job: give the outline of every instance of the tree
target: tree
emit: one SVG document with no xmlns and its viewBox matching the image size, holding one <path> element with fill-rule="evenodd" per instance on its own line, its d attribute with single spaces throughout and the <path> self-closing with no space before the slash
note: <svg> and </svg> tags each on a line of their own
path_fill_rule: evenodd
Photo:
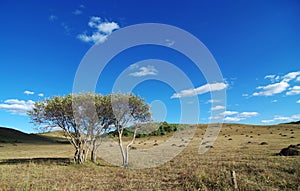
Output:
<svg viewBox="0 0 300 191">
<path fill-rule="evenodd" d="M 74 161 L 79 164 L 84 162 L 85 158 L 84 157 L 84 149 L 83 140 L 80 132 L 79 127 L 76 122 L 73 114 L 72 103 L 72 95 L 68 95 L 66 96 L 57 96 L 51 99 L 47 99 L 43 101 L 35 103 L 34 108 L 30 111 L 28 113 L 33 123 L 38 126 L 43 125 L 42 128 L 45 129 L 50 129 L 55 127 L 59 127 L 64 131 L 64 135 L 75 148 Z"/>
<path fill-rule="evenodd" d="M 81 134 L 84 138 L 84 145 L 86 145 L 86 156 L 88 153 L 91 149 L 91 159 L 95 164 L 97 156 L 97 151 L 101 143 L 101 138 L 106 132 L 111 124 L 113 124 L 113 116 L 109 98 L 107 96 L 103 96 L 99 94 L 86 93 L 74 96 L 73 101 L 73 108 L 77 125 L 80 125 L 79 131 L 80 129 Z"/>
<path fill-rule="evenodd" d="M 130 94 L 131 95 L 123 94 L 111 94 L 111 104 L 114 116 L 114 125 L 118 133 L 118 140 L 120 148 L 123 161 L 123 166 L 126 167 L 128 166 L 129 154 L 129 147 L 133 144 L 138 130 L 142 126 L 138 125 L 149 121 L 151 117 L 150 109 L 149 105 L 145 103 L 144 99 L 143 99 L 136 95 Z M 124 131 L 128 124 L 132 125 L 133 129 L 133 136 L 131 140 L 124 150 L 123 142 L 122 138 Z"/>
<path fill-rule="evenodd" d="M 61 96 L 57 96 L 40 102 L 36 102 L 34 108 L 28 112 L 32 122 L 44 129 L 50 129 L 56 127 L 60 127 L 63 131 L 65 136 L 74 147 L 75 148 L 74 161 L 79 164 L 83 163 L 86 159 L 91 147 L 91 160 L 96 163 L 96 154 L 101 136 L 114 121 L 113 120 L 112 110 L 110 104 L 110 100 L 106 97 L 98 94 L 84 93 L 84 94 Z"/>
</svg>

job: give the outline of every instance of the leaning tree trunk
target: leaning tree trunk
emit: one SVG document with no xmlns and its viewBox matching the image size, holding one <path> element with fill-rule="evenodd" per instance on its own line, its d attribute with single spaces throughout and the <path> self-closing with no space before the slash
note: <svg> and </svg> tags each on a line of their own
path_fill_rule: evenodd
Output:
<svg viewBox="0 0 300 191">
<path fill-rule="evenodd" d="M 131 141 L 127 146 L 126 149 L 125 158 L 125 162 L 126 166 L 128 166 L 129 160 L 129 152 L 130 146 L 134 143 L 136 135 L 138 129 L 136 128 L 134 132 L 133 137 Z"/>
<path fill-rule="evenodd" d="M 97 161 L 97 149 L 96 140 L 93 140 L 93 143 L 91 153 L 91 161 L 94 163 L 98 162 Z"/>
<path fill-rule="evenodd" d="M 123 162 L 123 167 L 127 167 L 128 165 L 126 159 L 124 150 L 122 140 L 122 136 L 123 135 L 119 134 L 119 144 L 122 156 Z"/>
</svg>

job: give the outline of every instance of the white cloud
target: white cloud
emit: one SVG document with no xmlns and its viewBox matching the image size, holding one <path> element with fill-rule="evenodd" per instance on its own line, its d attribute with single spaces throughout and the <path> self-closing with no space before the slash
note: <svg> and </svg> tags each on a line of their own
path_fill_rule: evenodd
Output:
<svg viewBox="0 0 300 191">
<path fill-rule="evenodd" d="M 286 92 L 286 95 L 296 95 L 300 94 L 300 86 L 295 86 L 291 88 L 290 87 L 288 92 Z"/>
<path fill-rule="evenodd" d="M 290 119 L 289 117 L 279 116 L 276 117 L 275 116 L 273 120 L 278 121 L 286 121 Z"/>
<path fill-rule="evenodd" d="M 40 97 L 44 97 L 44 94 L 43 93 L 39 93 L 38 96 Z"/>
<path fill-rule="evenodd" d="M 300 71 L 296 71 L 298 72 L 291 72 L 287 74 L 284 76 L 283 75 L 283 80 L 284 82 L 288 82 L 294 79 L 298 76 L 300 76 Z"/>
<path fill-rule="evenodd" d="M 158 73 L 157 69 L 153 66 L 149 65 L 147 66 L 143 66 L 139 68 L 139 71 L 135 72 L 129 74 L 130 76 L 139 77 L 151 75 L 157 75 Z M 136 66 L 131 66 L 134 67 Z"/>
<path fill-rule="evenodd" d="M 224 120 L 226 122 L 238 122 L 245 119 L 246 118 L 242 118 L 237 116 L 235 117 L 225 117 Z"/>
<path fill-rule="evenodd" d="M 260 122 L 265 123 L 271 123 L 275 121 L 273 120 L 263 120 Z"/>
<path fill-rule="evenodd" d="M 119 25 L 117 23 L 113 22 L 103 22 L 105 23 L 101 23 L 97 26 L 98 30 L 106 34 L 111 34 L 113 30 L 119 29 Z"/>
<path fill-rule="evenodd" d="M 211 108 L 212 111 L 225 109 L 225 107 L 220 105 L 216 106 Z"/>
<path fill-rule="evenodd" d="M 211 99 L 207 101 L 209 102 L 207 103 L 217 103 L 221 101 L 219 100 L 215 100 Z"/>
<path fill-rule="evenodd" d="M 260 114 L 257 112 L 242 112 L 240 113 L 236 111 L 225 111 L 219 114 L 209 118 L 210 119 L 220 119 L 224 117 L 225 115 L 224 121 L 227 122 L 237 122 L 248 119 L 249 118 L 255 117 Z"/>
<path fill-rule="evenodd" d="M 90 21 L 88 23 L 89 26 L 93 28 L 94 26 L 94 28 L 98 26 L 97 25 L 100 21 L 101 23 L 101 18 L 100 17 L 92 16 L 90 19 Z"/>
<path fill-rule="evenodd" d="M 24 94 L 29 95 L 33 95 L 34 93 L 34 92 L 26 90 L 25 92 L 24 90 Z"/>
<path fill-rule="evenodd" d="M 53 22 L 59 18 L 55 15 L 51 14 L 49 17 L 49 21 Z"/>
<path fill-rule="evenodd" d="M 249 94 L 242 94 L 243 97 L 245 97 L 249 96 Z"/>
<path fill-rule="evenodd" d="M 289 86 L 290 85 L 286 82 L 284 81 L 280 81 L 282 82 L 272 84 L 265 86 L 260 86 L 255 89 L 257 89 L 261 90 L 261 91 L 253 93 L 252 95 L 255 96 L 272 96 L 272 95 L 280 93 L 286 90 Z"/>
<path fill-rule="evenodd" d="M 275 103 L 279 101 L 277 100 L 272 100 L 271 103 Z"/>
<path fill-rule="evenodd" d="M 16 114 L 24 115 L 30 110 L 33 108 L 35 102 L 31 100 L 26 101 L 22 100 L 14 99 L 9 99 L 5 101 L 3 102 L 5 103 L 0 104 L 0 109 L 3 109 L 11 113 Z"/>
<path fill-rule="evenodd" d="M 293 80 L 297 81 L 296 82 L 300 81 L 300 71 L 294 71 L 296 72 L 291 72 L 286 74 L 282 76 L 276 75 L 268 75 L 263 78 L 268 79 L 270 79 L 272 83 L 273 84 L 271 84 L 264 86 L 260 86 L 255 89 L 261 90 L 257 92 L 255 92 L 251 95 L 256 96 L 273 96 L 274 94 L 278 94 L 283 92 L 287 90 L 290 90 L 285 94 L 288 95 L 295 95 L 300 94 L 299 86 L 294 86 L 293 88 L 289 88 L 291 84 L 289 83 Z M 280 82 L 278 81 L 281 80 Z"/>
<path fill-rule="evenodd" d="M 247 118 L 250 117 L 254 117 L 258 115 L 260 113 L 256 112 L 243 112 L 239 114 L 241 115 L 239 116 Z"/>
<path fill-rule="evenodd" d="M 267 123 L 280 122 L 280 121 L 285 122 L 292 121 L 296 121 L 300 120 L 300 114 L 295 114 L 297 115 L 288 116 L 290 117 L 282 116 L 275 116 L 273 119 L 265 120 L 260 121 L 263 123 Z"/>
<path fill-rule="evenodd" d="M 235 115 L 239 113 L 235 111 L 226 111 L 222 113 L 221 114 L 221 115 L 226 116 Z"/>
<path fill-rule="evenodd" d="M 192 96 L 199 95 L 212 91 L 219 91 L 227 88 L 228 86 L 229 85 L 222 82 L 221 83 L 207 84 L 204 85 L 194 89 L 191 89 L 183 90 L 178 93 L 174 93 L 171 97 L 172 98 L 191 97 Z"/>
<path fill-rule="evenodd" d="M 104 35 L 100 33 L 96 32 L 97 33 L 94 33 L 90 36 L 89 36 L 85 34 L 81 34 L 77 36 L 78 38 L 84 42 L 94 42 L 92 43 L 99 44 L 104 43 L 107 39 L 108 35 Z"/>
<path fill-rule="evenodd" d="M 280 76 L 276 75 L 268 75 L 263 78 L 265 79 L 270 79 L 270 80 L 272 83 L 277 82 L 280 80 Z"/>
<path fill-rule="evenodd" d="M 268 75 L 263 78 L 265 79 L 271 79 L 275 78 L 276 75 Z"/>
<path fill-rule="evenodd" d="M 93 16 L 92 18 L 91 16 L 89 23 L 88 21 L 88 26 L 95 29 L 95 30 L 91 35 L 85 34 L 87 33 L 80 34 L 76 37 L 79 39 L 84 42 L 91 42 L 95 44 L 100 44 L 106 41 L 108 37 L 113 31 L 118 29 L 120 28 L 118 24 L 114 22 L 110 22 L 104 21 L 99 17 L 97 17 Z"/>
<path fill-rule="evenodd" d="M 300 104 L 300 100 L 297 101 L 295 102 Z"/>
</svg>

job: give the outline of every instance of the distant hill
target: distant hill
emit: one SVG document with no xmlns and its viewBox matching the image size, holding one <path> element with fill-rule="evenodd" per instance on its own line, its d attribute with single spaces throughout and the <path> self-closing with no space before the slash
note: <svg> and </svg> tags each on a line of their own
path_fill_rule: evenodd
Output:
<svg viewBox="0 0 300 191">
<path fill-rule="evenodd" d="M 0 127 L 0 143 L 38 143 L 36 142 L 43 143 L 41 142 L 48 143 L 52 142 L 50 143 L 56 142 L 56 140 L 51 138 L 50 137 L 37 134 L 28 134 L 14 129 L 2 127 Z"/>
<path fill-rule="evenodd" d="M 300 124 L 300 120 L 298 121 L 285 123 L 282 124 Z"/>
</svg>

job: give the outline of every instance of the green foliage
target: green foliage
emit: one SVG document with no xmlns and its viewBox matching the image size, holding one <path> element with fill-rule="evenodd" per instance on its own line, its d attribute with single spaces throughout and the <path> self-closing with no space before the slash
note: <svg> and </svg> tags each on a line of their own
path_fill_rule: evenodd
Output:
<svg viewBox="0 0 300 191">
<path fill-rule="evenodd" d="M 161 123 L 161 124 L 157 130 L 149 134 L 151 136 L 156 136 L 165 135 L 169 133 L 177 131 L 178 127 L 178 124 L 169 124 L 166 122 L 165 122 Z"/>
<path fill-rule="evenodd" d="M 140 132 L 138 131 L 137 135 L 136 133 L 136 138 L 139 138 L 153 136 L 158 136 L 165 135 L 170 133 L 175 132 L 178 130 L 178 124 L 170 124 L 166 122 L 161 122 L 163 123 L 160 123 L 157 129 L 152 131 L 153 132 Z M 130 128 L 125 128 L 123 134 L 125 136 L 133 136 L 133 132 L 132 127 L 128 127 Z M 117 130 L 110 132 L 109 134 L 114 137 L 118 136 L 118 134 Z M 141 126 L 147 126 L 150 124 L 144 124 Z M 157 125 L 156 123 L 155 125 Z"/>
</svg>

